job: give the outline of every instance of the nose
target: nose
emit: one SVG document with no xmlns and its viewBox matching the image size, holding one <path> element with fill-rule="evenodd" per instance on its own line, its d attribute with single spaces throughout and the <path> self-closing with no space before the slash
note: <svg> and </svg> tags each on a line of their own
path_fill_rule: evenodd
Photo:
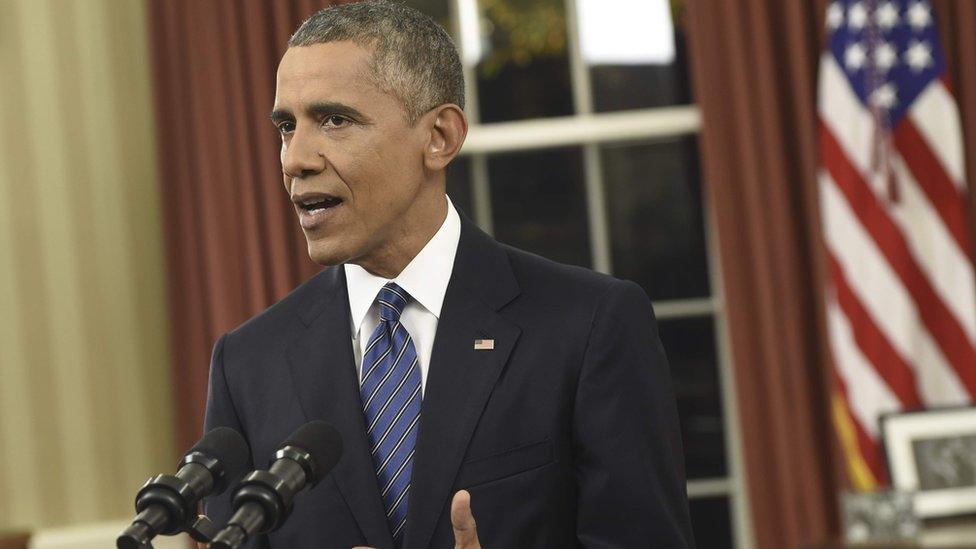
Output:
<svg viewBox="0 0 976 549">
<path fill-rule="evenodd" d="M 295 131 L 290 140 L 282 144 L 281 161 L 283 172 L 291 178 L 306 178 L 321 172 L 325 169 L 326 163 L 324 155 L 314 133 L 299 127 Z"/>
</svg>

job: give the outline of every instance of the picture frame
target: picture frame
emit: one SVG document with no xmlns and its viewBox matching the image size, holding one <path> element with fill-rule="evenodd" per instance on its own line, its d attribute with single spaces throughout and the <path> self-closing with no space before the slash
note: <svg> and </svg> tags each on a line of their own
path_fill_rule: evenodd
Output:
<svg viewBox="0 0 976 549">
<path fill-rule="evenodd" d="M 880 419 L 882 441 L 892 485 L 895 489 L 913 493 L 914 512 L 920 519 L 931 519 L 976 513 L 976 407 L 966 406 L 886 414 Z"/>
</svg>

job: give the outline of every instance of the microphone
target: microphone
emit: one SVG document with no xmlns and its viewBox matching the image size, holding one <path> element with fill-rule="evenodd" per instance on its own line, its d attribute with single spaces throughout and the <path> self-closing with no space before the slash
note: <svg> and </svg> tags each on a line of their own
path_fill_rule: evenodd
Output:
<svg viewBox="0 0 976 549">
<path fill-rule="evenodd" d="M 300 427 L 285 440 L 274 455 L 274 460 L 267 471 L 258 470 L 248 474 L 234 492 L 232 503 L 235 512 L 226 525 L 213 539 L 210 548 L 215 549 L 238 549 L 256 535 L 268 533 L 280 527 L 290 514 L 295 495 L 307 487 L 314 487 L 337 463 L 342 453 L 342 440 L 338 432 L 330 425 L 320 420 L 315 420 Z"/>
<path fill-rule="evenodd" d="M 218 427 L 205 434 L 181 459 L 179 471 L 174 475 L 163 474 L 150 478 L 136 496 L 135 507 L 138 514 L 130 525 L 117 537 L 116 544 L 117 549 L 143 549 L 151 547 L 150 542 L 157 534 L 173 535 L 186 530 L 198 541 L 209 541 L 215 528 L 205 516 L 198 517 L 196 512 L 199 501 L 206 496 L 221 493 L 246 471 L 250 450 L 242 435 L 232 428 Z"/>
</svg>

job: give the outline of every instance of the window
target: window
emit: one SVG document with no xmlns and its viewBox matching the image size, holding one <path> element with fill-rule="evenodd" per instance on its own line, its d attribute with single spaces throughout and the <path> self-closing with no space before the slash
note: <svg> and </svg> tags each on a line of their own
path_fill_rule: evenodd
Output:
<svg viewBox="0 0 976 549">
<path fill-rule="evenodd" d="M 689 84 L 682 0 L 415 0 L 410 3 L 440 21 L 455 36 L 467 74 L 467 113 L 472 124 L 462 155 L 448 171 L 448 191 L 456 205 L 501 241 L 561 262 L 581 265 L 640 283 L 654 302 L 661 336 L 670 361 L 681 421 L 693 525 L 701 547 L 751 547 L 729 354 L 727 349 L 716 248 L 699 172 L 697 138 L 700 122 Z"/>
</svg>

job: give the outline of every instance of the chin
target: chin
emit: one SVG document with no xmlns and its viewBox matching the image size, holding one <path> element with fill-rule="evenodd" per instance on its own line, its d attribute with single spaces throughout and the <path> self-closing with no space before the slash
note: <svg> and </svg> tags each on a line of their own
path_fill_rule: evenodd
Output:
<svg viewBox="0 0 976 549">
<path fill-rule="evenodd" d="M 308 253 L 311 260 L 318 264 L 326 267 L 341 264 L 347 260 L 348 256 L 335 248 L 318 242 L 308 242 Z"/>
</svg>

